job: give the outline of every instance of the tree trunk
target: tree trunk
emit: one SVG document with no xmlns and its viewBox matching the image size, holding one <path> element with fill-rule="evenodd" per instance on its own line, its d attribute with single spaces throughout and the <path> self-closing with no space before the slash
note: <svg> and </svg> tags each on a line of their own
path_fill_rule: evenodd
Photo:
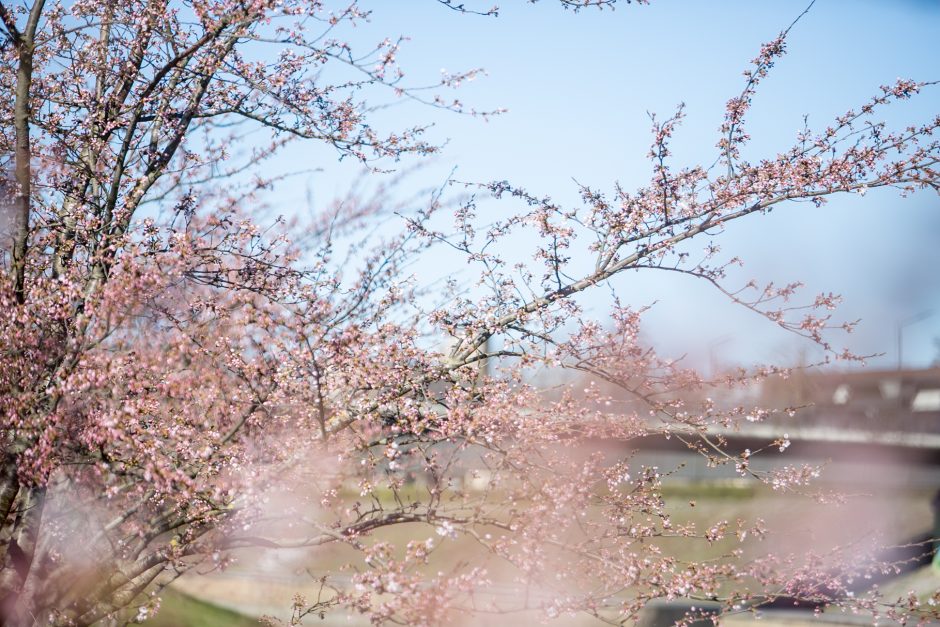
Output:
<svg viewBox="0 0 940 627">
<path fill-rule="evenodd" d="M 3 461 L 0 465 L 0 528 L 6 528 L 6 520 L 12 509 L 13 504 L 18 493 L 19 487 L 15 457 L 8 453 L 3 456 Z"/>
<path fill-rule="evenodd" d="M 4 625 L 17 625 L 15 618 L 20 600 L 20 593 L 31 569 L 39 534 L 45 498 L 46 487 L 33 486 L 22 489 L 17 504 L 17 515 L 0 574 L 0 621 Z"/>
</svg>

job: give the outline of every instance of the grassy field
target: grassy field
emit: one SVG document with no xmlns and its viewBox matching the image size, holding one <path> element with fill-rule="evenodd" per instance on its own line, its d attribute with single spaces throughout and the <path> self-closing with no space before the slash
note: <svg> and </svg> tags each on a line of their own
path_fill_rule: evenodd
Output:
<svg viewBox="0 0 940 627">
<path fill-rule="evenodd" d="M 823 551 L 835 545 L 856 544 L 861 547 L 882 542 L 900 542 L 916 533 L 927 530 L 931 522 L 930 493 L 920 490 L 886 491 L 868 495 L 854 494 L 844 503 L 819 504 L 808 498 L 776 493 L 744 481 L 716 481 L 707 483 L 674 481 L 664 486 L 663 493 L 674 522 L 693 522 L 701 528 L 723 519 L 734 525 L 738 519 L 764 518 L 770 533 L 765 541 L 747 543 L 745 560 L 767 553 L 798 553 L 809 550 Z M 207 577 L 185 577 L 176 583 L 180 591 L 167 591 L 159 616 L 145 624 L 165 627 L 176 626 L 257 625 L 257 615 L 270 614 L 284 617 L 289 611 L 293 593 L 312 594 L 313 575 L 336 573 L 340 564 L 362 558 L 342 545 L 329 545 L 310 551 L 251 551 L 243 553 L 230 570 Z M 655 543 L 666 552 L 687 559 L 708 559 L 738 546 L 736 538 L 713 544 L 677 539 L 663 539 Z M 436 553 L 433 568 L 444 570 L 463 559 L 482 559 L 477 545 L 463 538 L 442 543 L 442 550 Z M 434 530 L 422 524 L 408 524 L 378 531 L 375 537 L 400 545 L 411 539 L 434 535 Z M 884 585 L 899 594 L 909 590 L 932 592 L 938 585 L 937 574 L 926 572 Z M 309 624 L 330 625 L 366 625 L 362 617 L 346 617 L 338 613 L 323 622 L 315 620 Z M 535 623 L 539 616 L 516 616 L 502 623 L 488 616 L 487 627 Z M 234 613 L 211 602 L 238 608 L 243 614 Z M 495 582 L 502 577 L 497 567 L 491 573 Z M 583 621 L 570 621 L 570 625 L 590 624 Z"/>
<path fill-rule="evenodd" d="M 160 610 L 157 615 L 142 624 L 152 627 L 239 627 L 258 626 L 258 620 L 202 601 L 171 589 L 166 589 L 161 594 L 162 601 Z"/>
</svg>

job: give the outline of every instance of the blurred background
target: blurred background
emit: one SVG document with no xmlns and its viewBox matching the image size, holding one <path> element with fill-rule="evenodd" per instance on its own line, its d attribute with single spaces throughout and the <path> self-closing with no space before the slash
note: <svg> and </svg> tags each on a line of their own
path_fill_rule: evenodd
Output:
<svg viewBox="0 0 940 627">
<path fill-rule="evenodd" d="M 486 121 L 395 101 L 375 115 L 380 123 L 433 123 L 427 138 L 446 144 L 441 153 L 415 171 L 407 160 L 389 167 L 399 173 L 409 171 L 394 193 L 420 200 L 451 177 L 476 184 L 501 179 L 573 207 L 578 201 L 578 183 L 609 191 L 617 181 L 628 190 L 648 182 L 649 112 L 669 116 L 683 102 L 688 116 L 673 141 L 675 167 L 712 163 L 726 101 L 741 92 L 747 62 L 806 7 L 806 0 L 695 2 L 654 0 L 650 6 L 618 5 L 617 10 L 566 12 L 554 2 L 505 2 L 498 18 L 463 15 L 431 1 L 363 2 L 372 20 L 340 36 L 364 49 L 388 37 L 409 36 L 398 56 L 411 84 L 433 83 L 440 73 L 483 67 L 488 73 L 453 94 L 469 106 L 485 111 L 504 106 L 509 112 Z M 784 548 L 821 548 L 840 543 L 897 543 L 930 531 L 934 523 L 930 501 L 940 481 L 940 198 L 923 192 L 904 199 L 889 190 L 832 199 L 826 206 L 793 205 L 730 226 L 719 240 L 723 250 L 747 264 L 734 279 L 781 283 L 804 281 L 807 294 L 831 291 L 842 295 L 841 320 L 861 320 L 855 333 L 838 340 L 853 352 L 872 356 L 865 365 L 811 369 L 787 380 L 773 379 L 743 393 L 756 403 L 814 406 L 790 422 L 739 436 L 741 449 L 786 428 L 792 447 L 783 461 L 774 458 L 766 465 L 808 463 L 824 466 L 821 486 L 853 495 L 844 503 L 820 508 L 808 501 L 779 495 L 737 478 L 732 469 L 706 470 L 702 459 L 668 447 L 636 453 L 665 469 L 680 469 L 666 481 L 666 495 L 698 506 L 679 515 L 705 519 L 763 516 Z M 940 0 L 819 0 L 788 38 L 788 51 L 759 89 L 747 126 L 753 138 L 744 158 L 771 157 L 791 146 L 804 123 L 817 130 L 900 77 L 926 81 L 940 80 L 936 42 L 940 40 Z M 780 330 L 752 312 L 736 307 L 707 284 L 671 273 L 620 276 L 614 287 L 626 304 L 655 306 L 645 317 L 645 340 L 665 356 L 686 356 L 687 363 L 711 374 L 760 362 L 794 365 L 813 363 L 822 356 L 814 346 Z M 239 624 L 243 616 L 289 612 L 291 595 L 310 583 L 308 554 L 281 551 L 244 556 L 226 574 L 182 580 L 153 624 Z M 284 172 L 305 171 L 276 185 L 267 199 L 272 211 L 288 215 L 323 211 L 355 185 L 373 186 L 397 173 L 362 175 L 361 164 L 338 162 L 328 147 L 290 146 L 274 164 Z M 932 119 L 940 109 L 940 88 L 934 87 L 888 111 L 887 123 L 897 126 Z M 433 250 L 429 262 L 413 268 L 415 283 L 428 285 L 450 275 L 471 284 L 474 272 Z M 924 594 L 939 588 L 937 576 L 923 568 L 883 584 Z M 480 204 L 481 222 L 517 211 L 510 202 Z M 602 320 L 607 301 L 587 299 L 584 305 Z M 404 223 L 394 216 L 379 228 L 397 233 Z M 320 565 L 342 560 L 328 550 L 317 554 Z"/>
</svg>

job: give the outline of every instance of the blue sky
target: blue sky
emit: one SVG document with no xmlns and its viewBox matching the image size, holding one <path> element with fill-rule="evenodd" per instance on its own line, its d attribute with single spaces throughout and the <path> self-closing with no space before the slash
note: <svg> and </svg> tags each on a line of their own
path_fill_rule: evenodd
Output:
<svg viewBox="0 0 940 627">
<path fill-rule="evenodd" d="M 452 71 L 481 66 L 489 73 L 454 94 L 479 109 L 507 106 L 509 113 L 487 122 L 403 104 L 384 111 L 377 122 L 389 128 L 433 120 L 432 138 L 449 142 L 441 155 L 410 179 L 414 187 L 438 184 L 454 166 L 461 181 L 508 180 L 563 202 L 576 202 L 574 179 L 607 190 L 618 180 L 629 189 L 647 181 L 648 111 L 668 115 L 680 101 L 687 105 L 687 118 L 674 143 L 677 164 L 710 163 L 726 100 L 742 88 L 741 73 L 764 41 L 771 39 L 806 7 L 805 0 L 693 2 L 654 0 L 650 6 L 619 5 L 616 11 L 586 10 L 576 15 L 550 0 L 533 5 L 517 0 L 504 1 L 498 19 L 456 14 L 429 0 L 374 0 L 363 4 L 374 11 L 371 23 L 344 34 L 351 43 L 364 46 L 398 34 L 412 37 L 400 53 L 401 65 L 415 83 L 435 79 L 442 68 Z M 897 321 L 931 307 L 938 314 L 905 329 L 904 353 L 907 366 L 927 366 L 939 353 L 934 343 L 940 329 L 940 198 L 926 193 L 904 200 L 893 194 L 871 193 L 867 197 L 840 198 L 821 210 L 808 205 L 794 205 L 729 229 L 721 238 L 722 249 L 745 258 L 748 277 L 783 282 L 800 278 L 814 291 L 834 291 L 845 296 L 844 315 L 863 322 L 847 344 L 860 353 L 887 353 L 872 364 L 889 367 L 896 363 L 895 330 Z M 789 37 L 789 53 L 778 63 L 758 94 L 749 126 L 752 136 L 751 157 L 771 156 L 791 145 L 805 113 L 818 128 L 899 77 L 940 80 L 940 1 L 819 0 Z M 658 303 L 648 319 L 648 337 L 669 354 L 687 354 L 701 364 L 713 357 L 724 361 L 795 360 L 804 345 L 748 312 L 737 310 L 695 280 L 635 274 L 614 284 L 628 303 Z M 359 169 L 350 162 L 339 163 L 327 150 L 297 146 L 282 159 L 285 169 L 301 164 L 322 169 L 310 177 L 293 179 L 276 194 L 287 205 L 311 194 L 320 207 L 344 192 Z M 940 89 L 935 88 L 890 112 L 889 123 L 923 122 L 940 111 Z M 494 215 L 514 209 L 505 203 L 486 207 Z M 603 304 L 598 300 L 595 313 L 603 319 Z"/>
</svg>

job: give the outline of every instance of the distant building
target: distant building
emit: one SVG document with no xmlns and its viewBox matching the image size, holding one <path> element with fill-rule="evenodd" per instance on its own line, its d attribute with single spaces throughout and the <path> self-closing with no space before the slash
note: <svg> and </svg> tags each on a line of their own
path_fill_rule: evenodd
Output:
<svg viewBox="0 0 940 627">
<path fill-rule="evenodd" d="M 802 407 L 793 418 L 786 418 L 787 423 L 873 431 L 889 431 L 929 433 L 940 433 L 940 367 L 917 370 L 891 370 L 881 371 L 865 370 L 821 373 L 799 372 L 787 379 L 775 378 L 764 383 L 760 391 L 760 400 L 764 405 Z"/>
</svg>

